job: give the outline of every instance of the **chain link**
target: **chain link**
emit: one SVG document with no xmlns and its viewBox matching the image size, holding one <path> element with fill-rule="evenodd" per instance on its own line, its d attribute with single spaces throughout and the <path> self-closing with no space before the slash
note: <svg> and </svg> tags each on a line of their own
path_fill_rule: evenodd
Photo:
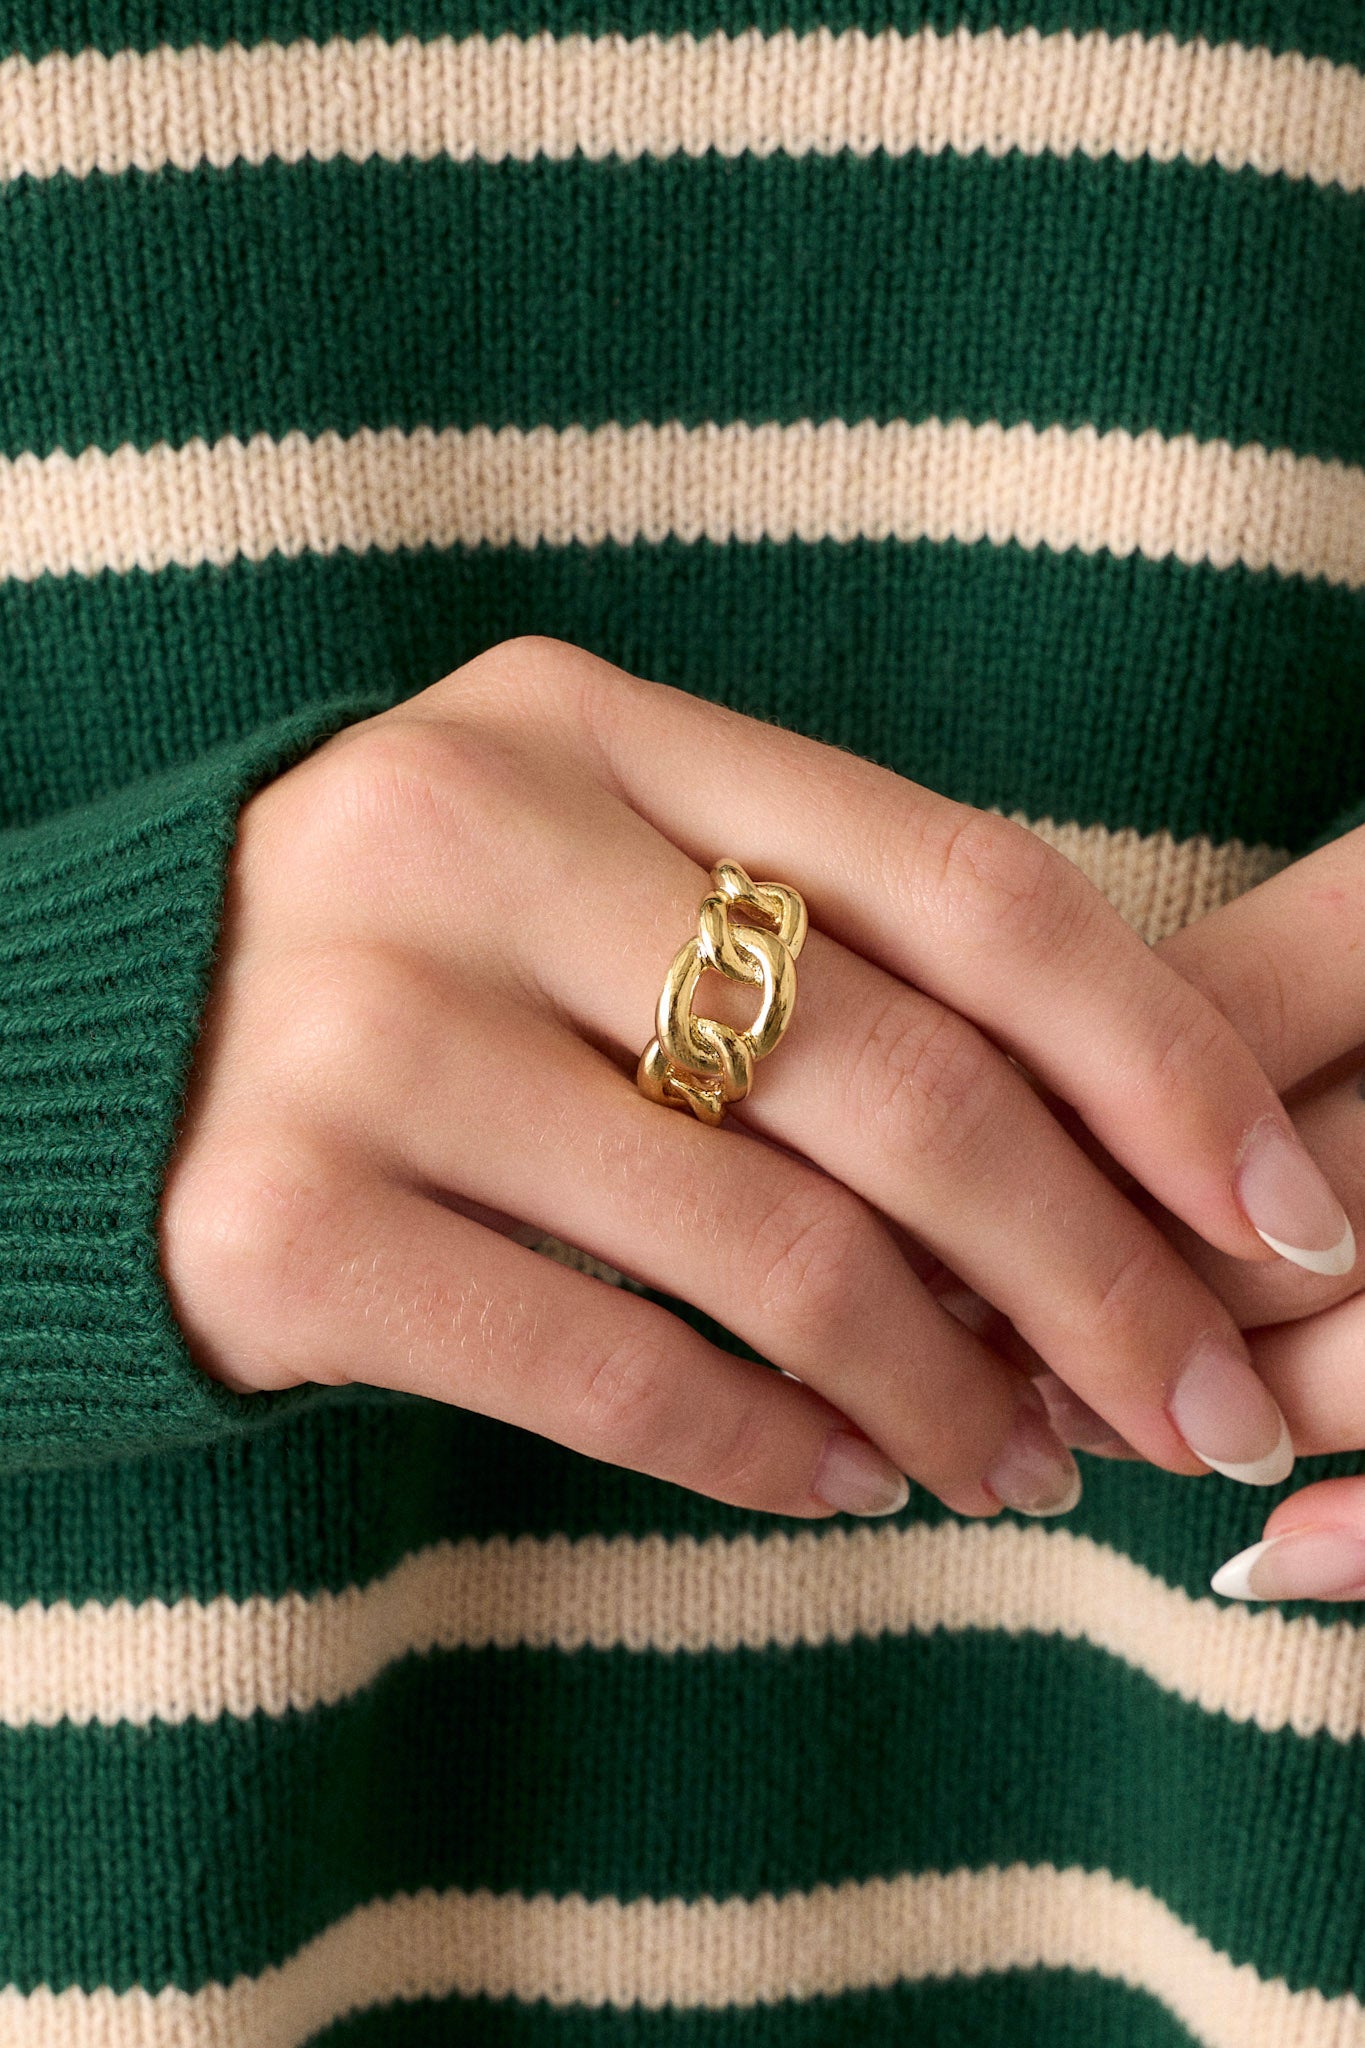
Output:
<svg viewBox="0 0 1365 2048">
<path fill-rule="evenodd" d="M 776 1048 L 792 1019 L 796 994 L 795 962 L 808 931 L 806 902 L 797 890 L 778 883 L 755 884 L 738 861 L 721 860 L 710 870 L 713 890 L 701 900 L 697 934 L 681 945 L 668 970 L 656 1012 L 656 1033 L 639 1058 L 636 1079 L 641 1092 L 662 1105 L 691 1110 L 703 1123 L 720 1124 L 730 1103 L 748 1094 L 756 1061 Z M 761 990 L 758 1014 L 746 1030 L 692 1012 L 692 1004 L 699 977 L 708 968 Z M 743 912 L 755 923 L 732 922 L 733 911 Z"/>
</svg>

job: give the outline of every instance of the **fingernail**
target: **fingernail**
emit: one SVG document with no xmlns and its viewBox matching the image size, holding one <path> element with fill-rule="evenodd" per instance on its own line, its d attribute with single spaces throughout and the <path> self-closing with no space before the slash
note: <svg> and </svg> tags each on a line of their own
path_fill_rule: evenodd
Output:
<svg viewBox="0 0 1365 2048">
<path fill-rule="evenodd" d="M 1219 1337 L 1203 1339 L 1180 1374 L 1167 1405 L 1168 1412 L 1191 1450 L 1209 1467 L 1230 1478 L 1252 1485 L 1273 1485 L 1288 1476 L 1295 1461 L 1288 1427 L 1278 1406 L 1251 1366 Z"/>
<path fill-rule="evenodd" d="M 837 1429 L 828 1436 L 812 1484 L 812 1491 L 834 1509 L 860 1515 L 878 1515 L 893 1512 L 905 1506 L 909 1498 L 909 1480 L 866 1440 Z"/>
<path fill-rule="evenodd" d="M 1235 1178 L 1236 1195 L 1261 1240 L 1286 1259 L 1320 1275 L 1339 1276 L 1351 1272 L 1356 1260 L 1355 1238 L 1349 1218 L 1310 1154 L 1295 1137 L 1288 1136 L 1271 1115 L 1254 1125 L 1241 1155 Z"/>
<path fill-rule="evenodd" d="M 1070 1448 L 1127 1452 L 1131 1448 L 1109 1423 L 1054 1374 L 1047 1372 L 1035 1376 L 1032 1383 L 1043 1399 L 1051 1426 L 1060 1440 Z"/>
<path fill-rule="evenodd" d="M 984 1484 L 1006 1506 L 1028 1515 L 1041 1516 L 1064 1513 L 1076 1506 L 1082 1491 L 1081 1475 L 1074 1459 L 1031 1400 L 1017 1409 L 1012 1431 L 996 1461 L 984 1477 Z"/>
<path fill-rule="evenodd" d="M 1231 1558 L 1214 1573 L 1209 1585 L 1217 1593 L 1236 1599 L 1329 1598 L 1353 1594 L 1365 1597 L 1365 1541 L 1338 1530 L 1310 1529 L 1256 1542 Z"/>
</svg>

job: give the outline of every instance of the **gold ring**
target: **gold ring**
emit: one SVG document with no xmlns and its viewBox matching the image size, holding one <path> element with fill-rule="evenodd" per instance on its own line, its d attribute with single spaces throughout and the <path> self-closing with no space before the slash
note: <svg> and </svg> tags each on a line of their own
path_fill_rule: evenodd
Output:
<svg viewBox="0 0 1365 2048">
<path fill-rule="evenodd" d="M 730 1103 L 749 1093 L 755 1062 L 776 1048 L 792 1019 L 796 995 L 795 961 L 807 933 L 807 905 L 797 889 L 778 883 L 755 884 L 736 860 L 720 860 L 710 871 L 714 889 L 701 900 L 697 934 L 681 945 L 667 973 L 656 1011 L 656 1033 L 639 1058 L 636 1077 L 640 1091 L 659 1104 L 690 1110 L 704 1123 L 720 1124 Z M 755 1021 L 743 1031 L 714 1018 L 693 1015 L 691 1006 L 698 979 L 706 968 L 762 989 Z M 753 923 L 732 923 L 731 912 L 742 911 Z"/>
</svg>

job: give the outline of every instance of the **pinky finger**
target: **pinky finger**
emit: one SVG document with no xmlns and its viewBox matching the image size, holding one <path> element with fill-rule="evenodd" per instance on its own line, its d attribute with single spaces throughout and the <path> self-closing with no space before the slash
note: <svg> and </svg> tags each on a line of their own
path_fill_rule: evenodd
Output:
<svg viewBox="0 0 1365 2048">
<path fill-rule="evenodd" d="M 803 1385 L 711 1344 L 680 1317 L 633 1292 L 574 1269 L 411 1189 L 389 1187 L 378 1223 L 369 1203 L 363 1218 L 364 1258 L 338 1258 L 321 1328 L 314 1297 L 309 1344 L 325 1346 L 327 1375 L 416 1393 L 525 1428 L 593 1458 L 667 1480 L 729 1505 L 806 1518 L 842 1511 L 865 1515 L 894 1512 L 908 1501 L 908 1481 L 840 1410 Z"/>
</svg>

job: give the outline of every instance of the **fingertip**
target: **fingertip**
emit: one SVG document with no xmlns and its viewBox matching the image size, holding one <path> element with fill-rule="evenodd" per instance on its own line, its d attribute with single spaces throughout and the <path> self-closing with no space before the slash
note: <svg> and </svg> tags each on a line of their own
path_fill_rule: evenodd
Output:
<svg viewBox="0 0 1365 2048">
<path fill-rule="evenodd" d="M 1234 1170 L 1234 1190 L 1243 1212 L 1258 1236 L 1272 1251 L 1297 1266 L 1323 1276 L 1340 1277 L 1351 1271 L 1356 1259 L 1355 1235 L 1347 1213 L 1292 1123 L 1282 1122 L 1283 1110 L 1257 1118 L 1244 1138 Z"/>
</svg>

